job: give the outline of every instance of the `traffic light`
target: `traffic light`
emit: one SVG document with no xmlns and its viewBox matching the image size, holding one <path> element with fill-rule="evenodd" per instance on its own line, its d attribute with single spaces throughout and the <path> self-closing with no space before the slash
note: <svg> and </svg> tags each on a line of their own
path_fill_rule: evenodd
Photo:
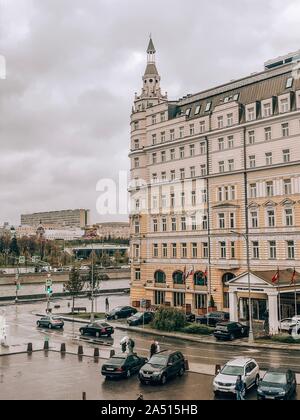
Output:
<svg viewBox="0 0 300 420">
<path fill-rule="evenodd" d="M 46 292 L 48 295 L 52 295 L 53 292 L 52 287 L 53 286 L 48 285 L 50 286 L 46 286 Z"/>
</svg>

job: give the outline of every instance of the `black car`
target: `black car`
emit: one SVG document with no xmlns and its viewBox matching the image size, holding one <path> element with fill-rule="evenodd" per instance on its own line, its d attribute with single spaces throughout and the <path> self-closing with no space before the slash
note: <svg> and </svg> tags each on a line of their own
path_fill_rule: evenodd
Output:
<svg viewBox="0 0 300 420">
<path fill-rule="evenodd" d="M 94 336 L 98 338 L 102 336 L 112 337 L 110 336 L 115 333 L 114 332 L 114 328 L 108 324 L 104 322 L 95 322 L 90 324 L 89 324 L 84 327 L 81 327 L 79 330 L 82 336 L 83 335 L 89 335 Z"/>
<path fill-rule="evenodd" d="M 153 321 L 154 317 L 154 313 L 152 312 L 137 312 L 136 314 L 127 319 L 127 323 L 131 326 L 145 325 L 150 323 Z"/>
<path fill-rule="evenodd" d="M 214 312 L 198 317 L 196 317 L 196 322 L 201 324 L 208 325 L 214 327 L 220 322 L 229 321 L 230 317 L 230 314 L 226 312 L 220 312 Z"/>
<path fill-rule="evenodd" d="M 147 358 L 137 356 L 136 354 L 123 354 L 119 355 L 116 355 L 109 359 L 102 367 L 101 371 L 102 375 L 108 378 L 115 378 L 113 377 L 122 378 L 128 378 L 135 373 L 139 372 L 140 368 L 147 363 Z"/>
<path fill-rule="evenodd" d="M 236 322 L 224 322 L 217 324 L 215 328 L 214 335 L 217 340 L 229 340 L 233 341 L 234 339 L 239 338 L 248 337 L 249 335 L 249 327 L 240 323 Z"/>
<path fill-rule="evenodd" d="M 142 367 L 139 373 L 139 379 L 142 384 L 154 383 L 158 383 L 165 384 L 169 378 L 177 376 L 177 375 L 182 376 L 185 372 L 185 361 L 184 357 L 182 353 L 178 351 L 164 351 L 166 352 L 161 352 L 154 355 L 145 366 Z"/>
<path fill-rule="evenodd" d="M 257 391 L 257 398 L 260 400 L 287 400 L 292 399 L 296 395 L 297 391 L 297 384 L 296 377 L 295 373 L 290 370 L 282 369 L 272 369 L 267 372 L 260 382 Z"/>
<path fill-rule="evenodd" d="M 106 319 L 109 320 L 117 320 L 121 318 L 127 318 L 132 316 L 137 313 L 137 309 L 134 308 L 129 306 L 125 306 L 123 307 L 118 307 L 106 314 Z"/>
</svg>

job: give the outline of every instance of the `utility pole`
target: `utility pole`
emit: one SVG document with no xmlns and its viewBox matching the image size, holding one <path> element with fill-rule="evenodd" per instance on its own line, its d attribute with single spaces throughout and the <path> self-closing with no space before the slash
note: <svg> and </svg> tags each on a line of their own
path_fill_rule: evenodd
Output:
<svg viewBox="0 0 300 420">
<path fill-rule="evenodd" d="M 94 253 L 93 245 L 92 243 L 92 258 L 91 275 L 91 314 L 90 321 L 91 323 L 94 322 L 94 258 L 93 251 Z"/>
</svg>

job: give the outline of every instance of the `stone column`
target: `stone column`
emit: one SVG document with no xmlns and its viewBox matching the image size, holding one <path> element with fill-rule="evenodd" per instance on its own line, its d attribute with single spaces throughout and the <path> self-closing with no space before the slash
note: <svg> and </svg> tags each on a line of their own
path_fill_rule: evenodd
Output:
<svg viewBox="0 0 300 420">
<path fill-rule="evenodd" d="M 270 335 L 274 335 L 278 334 L 279 330 L 278 308 L 278 292 L 270 292 L 269 294 L 268 292 L 269 312 L 269 325 Z"/>
<path fill-rule="evenodd" d="M 237 293 L 235 292 L 231 292 L 230 290 L 229 294 L 229 298 L 230 314 L 230 321 L 234 322 L 238 322 L 239 318 L 238 311 L 238 306 Z"/>
</svg>

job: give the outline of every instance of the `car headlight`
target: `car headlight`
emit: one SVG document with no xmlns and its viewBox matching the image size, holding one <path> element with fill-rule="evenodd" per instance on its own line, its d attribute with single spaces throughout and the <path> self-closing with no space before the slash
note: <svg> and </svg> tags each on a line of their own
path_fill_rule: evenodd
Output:
<svg viewBox="0 0 300 420">
<path fill-rule="evenodd" d="M 159 377 L 157 376 L 160 376 L 160 372 L 155 372 L 154 371 L 153 376 Z"/>
<path fill-rule="evenodd" d="M 286 391 L 281 391 L 279 394 L 279 396 L 285 396 L 286 395 Z"/>
</svg>

